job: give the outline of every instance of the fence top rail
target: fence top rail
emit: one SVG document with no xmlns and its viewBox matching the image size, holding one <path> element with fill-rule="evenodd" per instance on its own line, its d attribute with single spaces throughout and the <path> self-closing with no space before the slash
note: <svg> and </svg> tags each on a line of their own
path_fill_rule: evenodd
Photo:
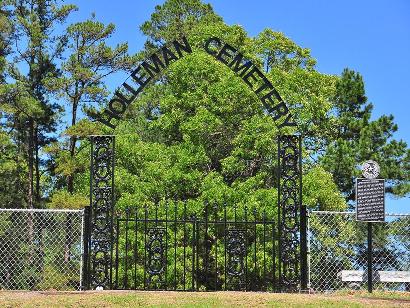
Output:
<svg viewBox="0 0 410 308">
<path fill-rule="evenodd" d="M 210 220 L 194 218 L 190 219 L 182 219 L 170 217 L 167 219 L 139 218 L 135 219 L 135 216 L 129 218 L 125 218 L 121 217 L 117 218 L 118 222 L 146 222 L 144 221 L 151 222 L 165 223 L 168 222 L 184 223 L 215 224 L 225 224 L 225 223 L 230 225 L 235 224 L 247 224 L 251 225 L 256 224 L 260 225 L 262 224 L 271 225 L 276 223 L 276 221 L 272 220 L 236 220 L 238 221 L 232 220 L 223 220 L 225 219 L 217 220 Z"/>
<path fill-rule="evenodd" d="M 72 209 L 26 209 L 8 208 L 6 209 L 0 208 L 0 212 L 60 212 L 65 213 L 81 213 L 85 210 L 83 209 L 74 210 Z"/>
<path fill-rule="evenodd" d="M 309 213 L 318 214 L 337 214 L 352 215 L 356 215 L 356 212 L 350 211 L 309 211 Z M 410 213 L 386 213 L 385 216 L 404 216 L 402 217 L 410 216 Z"/>
</svg>

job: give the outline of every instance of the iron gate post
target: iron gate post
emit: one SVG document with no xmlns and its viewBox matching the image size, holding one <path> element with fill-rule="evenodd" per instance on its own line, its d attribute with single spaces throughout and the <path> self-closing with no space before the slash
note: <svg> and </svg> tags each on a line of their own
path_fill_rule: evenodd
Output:
<svg viewBox="0 0 410 308">
<path fill-rule="evenodd" d="M 279 258 L 279 290 L 290 291 L 295 291 L 301 287 L 301 271 L 306 272 L 306 264 L 301 265 L 301 256 L 302 250 L 300 246 L 301 236 L 300 219 L 302 212 L 306 219 L 306 211 L 302 209 L 302 170 L 301 147 L 301 135 L 281 135 L 278 139 L 278 210 Z M 304 221 L 304 228 L 306 231 L 306 221 Z M 306 242 L 306 233 L 304 233 L 304 239 Z"/>
<path fill-rule="evenodd" d="M 113 222 L 114 194 L 114 175 L 115 143 L 115 137 L 110 134 L 105 136 L 91 136 L 91 153 L 90 176 L 90 232 L 88 244 L 89 249 L 88 253 L 89 257 L 87 281 L 89 288 L 93 289 L 95 288 L 112 289 Z"/>
<path fill-rule="evenodd" d="M 299 193 L 300 215 L 300 263 L 301 271 L 300 275 L 301 281 L 301 290 L 307 290 L 308 286 L 308 271 L 307 248 L 307 213 L 306 204 L 303 203 L 302 196 L 302 154 L 301 156 L 302 150 L 302 140 L 299 135 L 299 145 L 298 143 L 299 149 Z"/>
</svg>

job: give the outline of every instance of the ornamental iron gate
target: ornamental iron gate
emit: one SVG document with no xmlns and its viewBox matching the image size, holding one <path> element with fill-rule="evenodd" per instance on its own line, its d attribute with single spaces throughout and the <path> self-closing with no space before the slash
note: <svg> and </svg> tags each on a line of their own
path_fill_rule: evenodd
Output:
<svg viewBox="0 0 410 308">
<path fill-rule="evenodd" d="M 278 239 L 274 220 L 265 212 L 217 204 L 205 203 L 203 213 L 197 215 L 187 212 L 187 202 L 164 201 L 154 205 L 127 209 L 125 215 L 118 215 L 116 219 L 115 264 L 114 285 L 116 289 L 201 291 L 210 290 L 277 291 L 279 275 L 277 269 L 277 257 Z"/>
<path fill-rule="evenodd" d="M 278 190 L 277 219 L 268 218 L 265 213 L 250 212 L 246 207 L 241 210 L 224 205 L 205 205 L 203 214 L 187 213 L 185 202 L 182 210 L 175 202 L 174 212 L 170 214 L 169 200 L 164 207 L 154 206 L 127 210 L 125 217 L 120 216 L 116 217 L 115 244 L 114 239 L 113 209 L 114 205 L 114 170 L 115 140 L 114 136 L 91 136 L 91 156 L 90 211 L 86 211 L 84 265 L 84 284 L 85 288 L 122 289 L 231 290 L 253 290 L 294 291 L 307 288 L 306 210 L 302 203 L 301 136 L 284 135 L 278 138 Z"/>
</svg>

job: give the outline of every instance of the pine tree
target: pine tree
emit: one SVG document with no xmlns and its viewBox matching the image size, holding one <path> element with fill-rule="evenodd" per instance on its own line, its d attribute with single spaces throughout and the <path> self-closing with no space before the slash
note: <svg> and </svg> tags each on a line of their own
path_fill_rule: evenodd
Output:
<svg viewBox="0 0 410 308">
<path fill-rule="evenodd" d="M 23 1 L 10 1 L 11 13 L 11 22 L 15 29 L 13 40 L 14 50 L 13 64 L 9 70 L 10 77 L 14 82 L 7 87 L 7 99 L 3 103 L 3 108 L 6 112 L 7 124 L 13 131 L 13 138 L 19 149 L 24 155 L 27 162 L 27 204 L 29 208 L 40 207 L 41 195 L 40 179 L 41 175 L 41 161 L 40 150 L 52 140 L 49 136 L 56 131 L 57 117 L 60 110 L 59 105 L 50 101 L 48 97 L 48 91 L 43 84 L 46 77 L 57 74 L 55 63 L 60 56 L 64 48 L 65 38 L 60 35 L 55 35 L 56 25 L 63 23 L 69 14 L 76 8 L 72 5 L 57 6 L 59 1 L 45 0 L 25 0 Z"/>
<path fill-rule="evenodd" d="M 11 13 L 7 7 L 5 2 L 1 2 L 0 5 L 0 89 L 0 208 L 17 208 L 23 206 L 25 201 L 25 195 L 19 189 L 20 185 L 24 180 L 20 173 L 24 168 L 25 162 L 23 158 L 18 152 L 18 148 L 8 133 L 12 130 L 5 125 L 7 120 L 4 106 L 7 99 L 7 94 L 8 88 L 6 80 L 7 62 L 7 57 L 11 51 L 10 45 L 13 32 L 13 28 L 10 18 Z"/>
<path fill-rule="evenodd" d="M 108 46 L 107 41 L 114 32 L 116 27 L 112 24 L 106 25 L 93 19 L 73 24 L 69 26 L 66 33 L 68 59 L 61 64 L 61 75 L 47 80 L 48 88 L 54 92 L 59 98 L 63 98 L 70 107 L 68 114 L 71 120 L 65 133 L 69 138 L 68 143 L 60 142 L 49 149 L 53 154 L 56 160 L 56 171 L 60 179 L 58 188 L 66 187 L 68 193 L 72 195 L 75 191 L 74 186 L 75 176 L 78 172 L 83 171 L 88 167 L 80 160 L 76 156 L 78 150 L 77 145 L 78 138 L 87 137 L 96 132 L 96 126 L 92 123 L 79 114 L 82 108 L 82 112 L 91 112 L 95 107 L 105 102 L 109 92 L 104 83 L 106 77 L 117 72 L 129 70 L 135 64 L 135 59 L 127 54 L 128 46 L 125 42 L 114 47 Z M 61 200 L 59 197 L 53 200 Z"/>
<path fill-rule="evenodd" d="M 215 14 L 211 5 L 202 3 L 200 0 L 168 0 L 162 5 L 157 5 L 155 8 L 155 12 L 151 15 L 151 19 L 145 22 L 141 25 L 140 30 L 148 37 L 144 48 L 149 51 L 158 46 L 175 39 L 179 39 L 188 34 L 198 23 L 209 24 L 221 22 L 222 18 L 216 14 Z"/>
<path fill-rule="evenodd" d="M 392 138 L 398 127 L 394 122 L 394 115 L 384 115 L 372 121 L 371 116 L 373 105 L 366 100 L 363 78 L 360 74 L 349 69 L 345 69 L 336 84 L 335 94 L 333 100 L 333 110 L 337 123 L 331 137 L 328 141 L 326 152 L 321 161 L 326 170 L 332 173 L 339 188 L 349 202 L 355 200 L 354 178 L 359 177 L 361 172 L 358 165 L 369 159 L 375 160 L 380 165 L 381 171 L 380 177 L 385 178 L 387 183 L 386 192 L 399 197 L 407 195 L 410 191 L 410 151 L 404 141 L 398 141 Z"/>
</svg>

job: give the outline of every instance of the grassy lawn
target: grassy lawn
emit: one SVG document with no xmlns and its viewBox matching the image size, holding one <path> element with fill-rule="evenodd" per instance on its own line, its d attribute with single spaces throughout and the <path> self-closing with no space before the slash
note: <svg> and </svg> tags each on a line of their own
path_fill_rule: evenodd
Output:
<svg viewBox="0 0 410 308">
<path fill-rule="evenodd" d="M 330 294 L 287 294 L 240 292 L 211 292 L 207 293 L 167 292 L 110 291 L 64 292 L 34 292 L 0 291 L 0 307 L 123 307 L 242 307 L 356 307 L 410 307 L 410 293 L 375 292 L 371 296 L 363 292 L 354 292 Z"/>
</svg>

